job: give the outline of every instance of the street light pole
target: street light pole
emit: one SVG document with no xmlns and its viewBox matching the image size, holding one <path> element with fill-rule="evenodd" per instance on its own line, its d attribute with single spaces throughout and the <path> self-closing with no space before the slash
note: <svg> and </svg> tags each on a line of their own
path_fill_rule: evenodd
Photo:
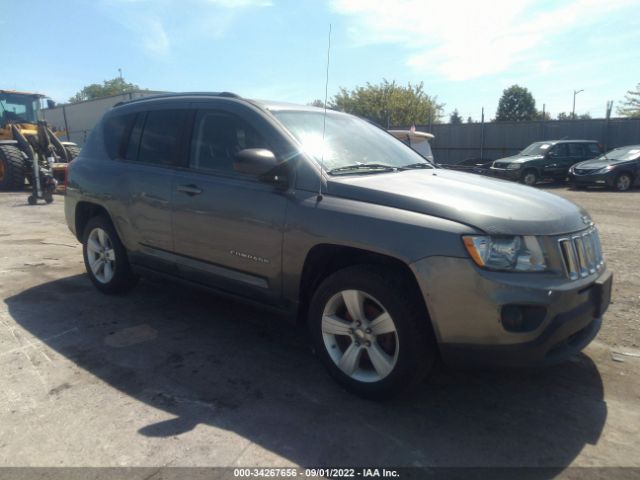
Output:
<svg viewBox="0 0 640 480">
<path fill-rule="evenodd" d="M 572 115 L 571 119 L 575 120 L 575 103 L 576 95 L 579 93 L 584 91 L 584 89 L 579 89 L 581 90 L 574 90 L 573 93 L 573 100 Z"/>
</svg>

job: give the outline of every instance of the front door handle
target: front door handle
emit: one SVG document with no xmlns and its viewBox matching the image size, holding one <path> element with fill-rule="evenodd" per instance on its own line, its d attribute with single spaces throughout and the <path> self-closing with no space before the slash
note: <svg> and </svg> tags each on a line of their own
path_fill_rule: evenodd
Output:
<svg viewBox="0 0 640 480">
<path fill-rule="evenodd" d="M 188 185 L 181 185 L 177 187 L 177 191 L 184 193 L 190 196 L 194 196 L 202 193 L 202 189 L 198 188 L 196 185 L 190 184 Z"/>
</svg>

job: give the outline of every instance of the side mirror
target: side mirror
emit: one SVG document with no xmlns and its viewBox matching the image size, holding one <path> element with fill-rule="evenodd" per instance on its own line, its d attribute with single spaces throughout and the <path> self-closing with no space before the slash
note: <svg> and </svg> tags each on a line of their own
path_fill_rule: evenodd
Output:
<svg viewBox="0 0 640 480">
<path fill-rule="evenodd" d="M 272 151 L 266 149 L 256 148 L 251 148 L 242 150 L 236 154 L 233 163 L 234 170 L 241 173 L 260 176 L 265 174 L 277 166 L 277 160 Z"/>
</svg>

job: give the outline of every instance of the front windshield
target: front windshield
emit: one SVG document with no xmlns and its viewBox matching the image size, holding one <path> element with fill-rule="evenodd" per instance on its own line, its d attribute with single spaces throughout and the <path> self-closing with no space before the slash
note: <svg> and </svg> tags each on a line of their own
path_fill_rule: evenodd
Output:
<svg viewBox="0 0 640 480">
<path fill-rule="evenodd" d="M 521 155 L 526 155 L 530 156 L 539 155 L 545 155 L 549 149 L 552 145 L 547 142 L 537 142 L 530 145 L 524 149 L 521 153 Z"/>
<path fill-rule="evenodd" d="M 334 112 L 326 112 L 325 142 L 323 147 L 323 112 L 297 111 L 275 111 L 274 114 L 278 119 L 301 144 L 303 151 L 319 163 L 323 162 L 324 167 L 330 174 L 332 170 L 355 166 L 365 170 L 367 165 L 383 166 L 397 168 L 419 164 L 429 167 L 433 166 L 427 160 L 385 131 L 365 121 L 350 115 Z"/>
<path fill-rule="evenodd" d="M 617 148 L 610 151 L 598 158 L 598 160 L 608 161 L 612 162 L 615 161 L 625 161 L 632 160 L 640 158 L 640 145 L 636 145 L 627 147 Z"/>
<path fill-rule="evenodd" d="M 24 95 L 12 93 L 0 93 L 0 116 L 3 124 L 10 121 L 15 122 L 32 123 L 36 123 L 39 117 L 40 106 L 40 102 L 39 98 L 29 95 Z"/>
</svg>

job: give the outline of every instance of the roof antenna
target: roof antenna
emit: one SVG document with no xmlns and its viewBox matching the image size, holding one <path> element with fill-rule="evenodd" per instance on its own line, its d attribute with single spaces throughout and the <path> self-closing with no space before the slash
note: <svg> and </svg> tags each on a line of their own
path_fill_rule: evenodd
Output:
<svg viewBox="0 0 640 480">
<path fill-rule="evenodd" d="M 322 143 L 322 148 L 320 168 L 319 188 L 318 191 L 317 200 L 318 202 L 323 199 L 322 190 L 322 186 L 324 166 L 325 138 L 327 105 L 328 90 L 330 50 L 331 44 L 331 24 L 329 24 L 328 46 L 327 53 L 326 75 L 325 88 L 324 111 L 323 120 Z"/>
</svg>

